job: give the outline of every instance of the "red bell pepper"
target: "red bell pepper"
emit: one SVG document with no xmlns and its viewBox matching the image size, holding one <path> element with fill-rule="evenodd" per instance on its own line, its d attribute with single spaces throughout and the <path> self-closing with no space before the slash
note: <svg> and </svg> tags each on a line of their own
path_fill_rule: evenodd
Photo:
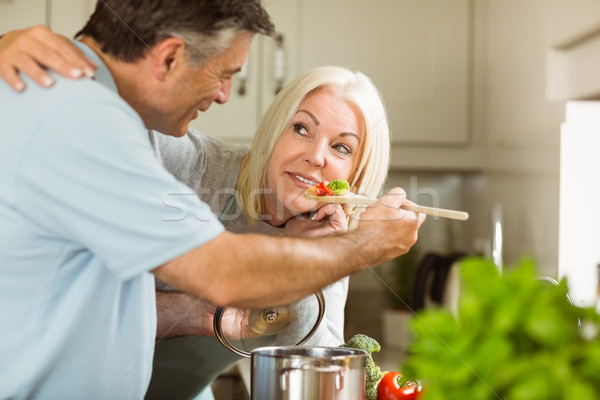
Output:
<svg viewBox="0 0 600 400">
<path fill-rule="evenodd" d="M 311 190 L 314 195 L 321 196 L 332 196 L 336 194 L 329 188 L 329 181 L 325 180 L 321 182 L 312 187 L 311 186 Z"/>
</svg>

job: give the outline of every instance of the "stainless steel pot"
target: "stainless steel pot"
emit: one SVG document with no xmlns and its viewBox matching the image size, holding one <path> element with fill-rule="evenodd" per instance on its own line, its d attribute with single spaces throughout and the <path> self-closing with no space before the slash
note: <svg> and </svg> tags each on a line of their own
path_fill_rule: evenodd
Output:
<svg viewBox="0 0 600 400">
<path fill-rule="evenodd" d="M 361 350 L 335 347 L 263 347 L 253 351 L 251 355 L 251 399 L 259 400 L 365 400 L 365 369 L 367 352 Z"/>
</svg>

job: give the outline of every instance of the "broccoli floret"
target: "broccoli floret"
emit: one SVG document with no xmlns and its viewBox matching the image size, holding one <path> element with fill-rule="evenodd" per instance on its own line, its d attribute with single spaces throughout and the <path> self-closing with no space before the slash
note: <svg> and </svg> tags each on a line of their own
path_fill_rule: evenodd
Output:
<svg viewBox="0 0 600 400">
<path fill-rule="evenodd" d="M 356 334 L 347 341 L 339 347 L 354 348 L 359 349 L 367 351 L 369 355 L 374 352 L 380 352 L 381 348 L 380 344 L 374 339 L 367 336 L 363 334 Z"/>
<path fill-rule="evenodd" d="M 328 185 L 328 186 L 336 195 L 340 195 L 345 193 L 349 191 L 350 189 L 349 183 L 345 180 L 332 180 Z"/>
<path fill-rule="evenodd" d="M 354 348 L 366 351 L 368 354 L 366 358 L 366 400 L 377 400 L 377 386 L 384 374 L 374 362 L 371 353 L 380 351 L 382 346 L 374 339 L 362 334 L 356 334 L 340 347 Z"/>
<path fill-rule="evenodd" d="M 365 399 L 368 400 L 377 400 L 378 398 L 378 393 L 377 386 L 366 387 L 366 392 Z"/>
</svg>

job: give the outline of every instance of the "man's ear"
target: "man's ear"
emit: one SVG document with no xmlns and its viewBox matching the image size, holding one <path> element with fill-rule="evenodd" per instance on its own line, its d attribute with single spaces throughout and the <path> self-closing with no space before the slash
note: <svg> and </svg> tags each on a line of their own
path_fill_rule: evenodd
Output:
<svg viewBox="0 0 600 400">
<path fill-rule="evenodd" d="M 164 81 L 170 72 L 179 68 L 185 63 L 185 43 L 180 38 L 172 37 L 161 41 L 154 46 L 151 51 L 152 56 L 152 66 L 154 75 L 157 80 Z"/>
</svg>

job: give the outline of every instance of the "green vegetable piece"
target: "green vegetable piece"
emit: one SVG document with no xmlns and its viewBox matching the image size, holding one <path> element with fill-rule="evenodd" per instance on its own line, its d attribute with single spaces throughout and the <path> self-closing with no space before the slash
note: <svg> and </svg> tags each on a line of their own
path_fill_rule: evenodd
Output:
<svg viewBox="0 0 600 400">
<path fill-rule="evenodd" d="M 380 352 L 381 348 L 380 344 L 374 339 L 367 336 L 363 334 L 356 334 L 342 345 L 339 347 L 354 348 L 367 351 L 369 354 L 375 352 Z"/>
<path fill-rule="evenodd" d="M 382 346 L 374 339 L 362 334 L 356 334 L 345 343 L 340 346 L 341 347 L 360 349 L 366 351 L 368 354 L 366 358 L 366 400 L 377 400 L 377 387 L 378 383 L 382 378 L 384 374 L 374 362 L 371 353 L 380 351 Z"/>
<path fill-rule="evenodd" d="M 346 193 L 350 190 L 350 186 L 348 182 L 345 180 L 332 180 L 328 185 L 329 188 L 337 195 L 341 195 Z"/>
</svg>

